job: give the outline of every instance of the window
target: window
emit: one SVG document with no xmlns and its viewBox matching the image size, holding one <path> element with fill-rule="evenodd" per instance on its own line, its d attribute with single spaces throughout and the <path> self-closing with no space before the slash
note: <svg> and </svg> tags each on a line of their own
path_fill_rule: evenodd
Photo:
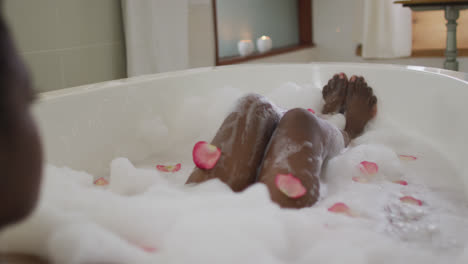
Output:
<svg viewBox="0 0 468 264">
<path fill-rule="evenodd" d="M 446 22 L 443 10 L 438 10 L 434 11 L 426 11 L 412 12 L 412 56 L 417 57 L 423 57 L 444 56 L 446 45 Z M 459 56 L 468 56 L 468 34 L 466 34 L 468 27 L 468 10 L 461 10 L 459 18 L 457 21 L 458 24 L 457 29 L 457 47 Z"/>
<path fill-rule="evenodd" d="M 213 0 L 214 21 L 215 25 L 216 57 L 216 65 L 223 65 L 236 63 L 258 58 L 279 54 L 313 46 L 312 35 L 312 0 Z M 263 36 L 265 40 L 269 38 L 272 40 L 272 49 L 267 51 L 258 51 L 257 40 Z M 248 44 L 256 50 L 250 54 L 241 56 L 238 44 L 240 41 L 251 42 Z"/>
</svg>

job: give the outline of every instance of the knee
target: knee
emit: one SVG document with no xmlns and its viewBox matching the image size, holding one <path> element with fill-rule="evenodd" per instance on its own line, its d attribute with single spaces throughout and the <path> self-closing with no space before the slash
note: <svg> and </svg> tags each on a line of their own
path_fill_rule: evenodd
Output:
<svg viewBox="0 0 468 264">
<path fill-rule="evenodd" d="M 258 94 L 252 93 L 241 97 L 238 101 L 238 107 L 241 108 L 250 108 L 250 106 L 255 105 L 253 106 L 270 105 L 272 104 L 264 97 Z"/>
<path fill-rule="evenodd" d="M 268 99 L 261 95 L 252 93 L 245 96 L 239 99 L 236 109 L 236 112 L 246 113 L 249 114 L 253 113 L 259 116 L 263 116 L 264 115 L 268 117 L 274 118 L 275 120 L 279 119 L 279 115 L 280 115 L 276 109 L 273 105 Z"/>
<path fill-rule="evenodd" d="M 302 125 L 300 126 L 309 125 L 316 126 L 318 125 L 320 121 L 318 117 L 307 110 L 302 108 L 295 108 L 286 112 L 283 116 L 279 124 L 283 123 L 287 123 L 289 125 Z"/>
</svg>

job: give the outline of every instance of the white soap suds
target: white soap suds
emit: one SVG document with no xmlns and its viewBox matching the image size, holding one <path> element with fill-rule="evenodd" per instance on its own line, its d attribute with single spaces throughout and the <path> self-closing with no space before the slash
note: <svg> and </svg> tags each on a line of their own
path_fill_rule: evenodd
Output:
<svg viewBox="0 0 468 264">
<path fill-rule="evenodd" d="M 321 178 L 321 199 L 314 207 L 297 210 L 283 210 L 270 201 L 267 189 L 261 184 L 256 184 L 241 193 L 234 193 L 222 182 L 215 180 L 192 186 L 183 185 L 192 171 L 191 150 L 194 142 L 211 138 L 241 92 L 233 88 L 226 88 L 205 97 L 189 96 L 172 120 L 163 120 L 157 117 L 146 119 L 135 134 L 153 149 L 164 143 L 168 152 L 132 162 L 125 158 L 117 158 L 110 164 L 109 187 L 93 186 L 93 176 L 66 168 L 47 166 L 40 202 L 36 211 L 29 219 L 5 230 L 0 238 L 0 249 L 10 252 L 22 252 L 46 257 L 56 263 L 299 263 L 468 263 L 468 213 L 467 203 L 460 175 L 446 158 L 433 146 L 416 135 L 407 134 L 396 126 L 379 119 L 372 123 L 365 135 L 359 138 L 345 151 L 328 161 Z M 318 113 L 322 107 L 320 89 L 288 83 L 266 95 L 278 105 L 286 109 L 296 107 L 312 108 Z M 375 175 L 367 176 L 366 183 L 353 181 L 352 177 L 363 177 L 359 164 L 363 161 L 375 162 L 380 168 Z M 346 203 L 355 213 L 354 217 L 331 213 L 326 209 L 338 202 Z M 182 169 L 174 173 L 159 172 L 155 168 L 156 164 L 172 164 L 182 163 Z M 422 201 L 422 207 L 400 202 L 402 196 L 411 196 Z M 398 155 L 411 155 L 418 158 L 412 161 L 401 160 Z M 408 186 L 393 183 L 398 180 L 408 181 Z M 304 146 L 291 146 L 290 153 Z M 184 131 L 200 131 L 189 135 Z M 165 138 L 150 139 L 152 135 Z"/>
</svg>

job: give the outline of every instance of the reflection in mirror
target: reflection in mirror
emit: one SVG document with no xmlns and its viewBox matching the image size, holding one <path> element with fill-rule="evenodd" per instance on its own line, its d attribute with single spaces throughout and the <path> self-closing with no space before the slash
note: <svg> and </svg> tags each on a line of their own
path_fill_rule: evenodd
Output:
<svg viewBox="0 0 468 264">
<path fill-rule="evenodd" d="M 221 58 L 225 57 L 238 56 L 237 43 L 241 40 L 251 40 L 255 45 L 257 39 L 263 36 L 269 36 L 273 41 L 273 47 L 285 47 L 299 44 L 298 17 L 298 8 L 297 1 L 283 0 L 239 0 L 235 1 L 229 0 L 217 0 L 216 6 L 217 18 L 218 43 L 219 47 L 218 51 Z"/>
<path fill-rule="evenodd" d="M 229 64 L 246 60 L 250 58 L 256 58 L 293 50 L 299 47 L 312 45 L 311 8 L 311 0 L 239 0 L 235 1 L 227 0 L 213 0 L 216 34 L 216 50 L 217 65 Z"/>
</svg>

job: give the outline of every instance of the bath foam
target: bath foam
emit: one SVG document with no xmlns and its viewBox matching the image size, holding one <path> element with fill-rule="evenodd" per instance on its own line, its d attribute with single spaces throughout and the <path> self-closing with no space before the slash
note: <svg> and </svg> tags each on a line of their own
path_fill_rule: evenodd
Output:
<svg viewBox="0 0 468 264">
<path fill-rule="evenodd" d="M 156 148 L 159 143 L 171 146 L 165 154 L 155 151 L 155 155 L 134 163 L 125 158 L 117 158 L 111 163 L 110 186 L 98 187 L 93 185 L 93 176 L 86 173 L 49 165 L 46 170 L 40 203 L 31 218 L 5 231 L 0 237 L 0 249 L 15 252 L 29 253 L 47 257 L 58 263 L 274 263 L 467 263 L 468 211 L 463 190 L 459 188 L 460 179 L 450 163 L 431 144 L 381 120 L 374 121 L 364 135 L 356 139 L 348 149 L 327 162 L 321 178 L 321 199 L 314 207 L 297 210 L 283 210 L 270 201 L 268 191 L 262 184 L 256 184 L 241 193 L 233 193 L 228 186 L 217 180 L 190 186 L 183 185 L 194 167 L 191 158 L 191 149 L 196 141 L 210 139 L 235 99 L 227 98 L 241 95 L 235 88 L 227 88 L 206 98 L 194 97 L 186 99 L 186 105 L 170 120 L 148 118 L 149 125 L 142 125 L 141 139 L 151 139 L 151 134 L 164 135 L 167 127 L 168 138 L 156 138 L 150 146 Z M 320 109 L 320 90 L 288 82 L 269 95 L 278 106 L 286 108 L 296 107 Z M 380 168 L 365 185 L 351 179 L 362 176 L 359 165 L 362 161 L 375 162 Z M 332 213 L 327 209 L 338 203 L 344 203 L 355 213 L 355 217 Z M 154 168 L 154 164 L 175 164 L 182 163 L 181 170 L 173 173 L 161 173 Z M 406 196 L 414 197 L 424 202 L 422 206 L 403 203 L 399 199 Z M 200 133 L 185 136 L 184 129 L 195 125 Z M 404 161 L 398 158 L 400 154 L 419 157 L 416 161 Z M 395 180 L 405 180 L 409 185 L 394 184 Z M 207 121 L 204 126 L 196 122 L 202 118 Z M 156 252 L 147 252 L 143 248 L 156 248 Z M 213 101 L 214 96 L 220 96 L 220 102 Z M 306 96 L 312 96 L 310 105 Z"/>
</svg>

